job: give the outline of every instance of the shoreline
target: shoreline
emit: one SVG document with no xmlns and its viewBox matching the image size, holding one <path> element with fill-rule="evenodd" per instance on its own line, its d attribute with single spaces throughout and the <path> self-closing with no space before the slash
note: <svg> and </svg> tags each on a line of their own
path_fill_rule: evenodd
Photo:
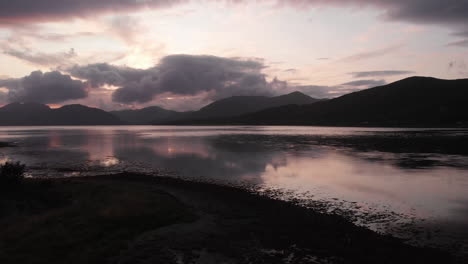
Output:
<svg viewBox="0 0 468 264">
<path fill-rule="evenodd" d="M 341 216 L 321 213 L 286 202 L 258 195 L 239 188 L 165 177 L 151 177 L 146 175 L 129 173 L 121 173 L 116 175 L 94 176 L 60 179 L 26 179 L 25 184 L 48 188 L 48 193 L 66 197 L 64 204 L 48 207 L 42 212 L 34 212 L 34 218 L 49 217 L 51 221 L 64 210 L 73 215 L 77 213 L 74 203 L 84 200 L 89 208 L 95 206 L 91 200 L 98 196 L 107 201 L 109 194 L 112 198 L 105 206 L 117 211 L 117 217 L 129 220 L 116 228 L 126 229 L 133 225 L 142 227 L 136 233 L 132 233 L 119 248 L 112 249 L 114 263 L 142 263 L 141 258 L 151 259 L 155 261 L 165 258 L 166 263 L 175 263 L 182 258 L 184 264 L 194 260 L 204 263 L 247 263 L 253 260 L 257 263 L 338 263 L 450 263 L 451 256 L 437 249 L 419 248 L 404 244 L 402 240 L 385 235 L 381 235 L 362 227 L 358 227 Z M 163 203 L 155 206 L 140 206 L 154 203 L 160 195 L 170 201 L 171 206 L 166 209 Z M 182 212 L 179 218 L 172 218 L 163 225 L 157 226 L 152 225 L 155 219 L 162 218 L 164 221 L 167 215 L 176 215 Z M 160 207 L 167 211 L 165 216 L 151 214 Z M 100 221 L 85 221 L 84 226 L 91 229 Z M 83 211 L 88 213 L 91 219 L 95 219 L 95 212 L 84 207 Z M 120 204 L 128 204 L 128 208 L 117 208 Z M 0 223 L 8 222 L 4 217 L 0 219 Z M 94 190 L 93 194 L 83 195 L 90 190 Z M 37 237 L 33 228 L 30 235 Z M 141 197 L 141 201 L 134 201 L 136 197 Z M 139 212 L 133 212 L 133 208 L 138 208 Z M 76 201 L 69 204 L 67 200 Z M 116 249 L 119 253 L 117 258 Z"/>
</svg>

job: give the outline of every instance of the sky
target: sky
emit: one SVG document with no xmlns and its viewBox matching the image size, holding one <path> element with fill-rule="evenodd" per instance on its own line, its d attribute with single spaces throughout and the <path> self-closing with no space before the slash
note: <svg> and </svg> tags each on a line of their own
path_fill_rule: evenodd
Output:
<svg viewBox="0 0 468 264">
<path fill-rule="evenodd" d="M 178 111 L 196 110 L 212 101 L 235 95 L 250 95 L 273 96 L 299 91 L 317 98 L 332 98 L 351 92 L 382 85 L 411 76 L 429 76 L 446 79 L 468 78 L 468 0 L 255 0 L 62 0 L 0 0 L 0 106 L 16 101 L 45 103 L 53 107 L 77 103 L 109 110 L 145 107 L 155 105 Z"/>
</svg>

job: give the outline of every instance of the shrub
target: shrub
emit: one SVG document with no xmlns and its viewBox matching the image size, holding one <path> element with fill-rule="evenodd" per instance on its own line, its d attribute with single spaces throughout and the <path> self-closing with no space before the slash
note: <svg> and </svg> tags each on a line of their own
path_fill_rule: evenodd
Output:
<svg viewBox="0 0 468 264">
<path fill-rule="evenodd" d="M 6 162 L 5 164 L 1 165 L 0 166 L 0 184 L 3 185 L 16 184 L 20 183 L 23 179 L 26 166 L 25 165 L 20 163 L 21 162 Z"/>
</svg>

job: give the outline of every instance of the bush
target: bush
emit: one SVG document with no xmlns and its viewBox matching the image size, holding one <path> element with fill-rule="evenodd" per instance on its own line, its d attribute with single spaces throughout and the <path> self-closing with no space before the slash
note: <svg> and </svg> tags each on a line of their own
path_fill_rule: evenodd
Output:
<svg viewBox="0 0 468 264">
<path fill-rule="evenodd" d="M 0 166 L 0 184 L 3 185 L 17 184 L 21 182 L 24 178 L 24 174 L 26 166 L 25 165 L 20 163 L 21 162 L 7 162 L 5 164 L 1 165 Z"/>
</svg>

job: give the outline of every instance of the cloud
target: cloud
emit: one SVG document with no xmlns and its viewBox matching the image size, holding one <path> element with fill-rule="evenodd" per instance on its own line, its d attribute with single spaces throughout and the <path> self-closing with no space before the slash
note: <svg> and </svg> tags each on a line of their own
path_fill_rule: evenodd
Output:
<svg viewBox="0 0 468 264">
<path fill-rule="evenodd" d="M 399 70 L 385 70 L 383 71 L 368 71 L 352 72 L 348 73 L 350 74 L 355 78 L 378 77 L 385 77 L 389 76 L 404 75 L 411 74 L 415 73 L 411 71 Z"/>
<path fill-rule="evenodd" d="M 0 1 L 0 24 L 15 24 L 23 22 L 34 22 L 63 20 L 105 13 L 111 13 L 130 12 L 146 8 L 165 8 L 189 2 L 188 0 L 105 0 L 98 1 L 94 0 L 71 0 L 67 1 L 59 0 L 18 0 L 14 1 Z M 381 10 L 383 19 L 398 21 L 404 21 L 414 23 L 447 25 L 460 29 L 467 29 L 468 21 L 468 0 L 394 0 L 390 1 L 362 0 L 336 0 L 332 1 L 322 0 L 262 0 L 266 3 L 273 3 L 275 7 L 291 6 L 303 9 L 309 7 L 323 6 L 346 7 L 369 7 Z M 239 0 L 225 0 L 226 3 L 248 4 L 251 1 Z"/>
<path fill-rule="evenodd" d="M 380 86 L 385 84 L 387 83 L 383 80 L 356 80 L 358 81 L 353 81 L 341 84 L 343 86 L 349 86 L 360 87 L 365 86 L 367 89 L 367 87 L 371 87 Z"/>
<path fill-rule="evenodd" d="M 0 80 L 0 87 L 8 88 L 8 101 L 12 102 L 15 101 L 49 103 L 59 103 L 73 99 L 78 99 L 87 97 L 87 90 L 85 82 L 74 80 L 68 75 L 64 75 L 57 71 L 48 72 L 44 73 L 40 71 L 35 71 L 29 75 L 21 78 Z"/>
<path fill-rule="evenodd" d="M 130 16 L 117 16 L 112 18 L 109 22 L 109 31 L 124 41 L 128 44 L 134 44 L 137 42 L 137 38 L 138 34 L 144 30 L 140 22 L 137 18 Z"/>
<path fill-rule="evenodd" d="M 49 21 L 68 20 L 79 17 L 87 17 L 104 13 L 109 13 L 130 12 L 145 8 L 161 8 L 173 6 L 188 1 L 184 0 L 102 0 L 98 1 L 94 0 L 37 0 L 33 1 L 27 0 L 17 0 L 15 1 L 0 1 L 0 24 L 7 25 L 12 25 L 26 23 L 45 22 Z"/>
<path fill-rule="evenodd" d="M 372 0 L 336 0 L 332 1 L 324 0 L 278 0 L 279 6 L 286 6 L 291 5 L 300 8 L 319 6 L 352 7 L 370 7 L 382 10 L 384 18 L 389 20 L 413 22 L 414 23 L 423 23 L 461 25 L 466 24 L 468 20 L 467 14 L 468 12 L 468 0 L 410 0 L 412 1 L 404 0 L 380 1 Z"/>
<path fill-rule="evenodd" d="M 298 71 L 299 70 L 294 68 L 291 68 L 283 70 L 283 72 L 291 73 L 292 74 L 296 74 Z"/>
<path fill-rule="evenodd" d="M 94 88 L 110 85 L 116 87 L 112 95 L 112 100 L 116 103 L 120 103 L 128 105 L 146 105 L 151 103 L 166 106 L 172 109 L 185 110 L 191 110 L 198 106 L 226 97 L 240 95 L 274 96 L 299 91 L 316 98 L 328 98 L 342 95 L 354 91 L 385 84 L 385 80 L 359 80 L 334 86 L 304 85 L 292 83 L 275 78 L 269 81 L 263 71 L 266 67 L 263 60 L 251 58 L 227 58 L 204 55 L 171 55 L 163 58 L 156 66 L 146 69 L 137 69 L 124 66 L 117 66 L 104 63 L 80 66 L 76 65 L 65 70 L 73 77 L 85 80 Z"/>
<path fill-rule="evenodd" d="M 466 38 L 452 44 L 452 46 L 459 46 L 466 47 L 468 32 L 468 0 L 391 0 L 387 1 L 383 0 L 336 0 L 332 1 L 322 0 L 279 0 L 279 6 L 286 6 L 291 5 L 301 9 L 309 7 L 322 6 L 347 7 L 359 7 L 359 9 L 366 7 L 370 7 L 381 11 L 381 17 L 388 21 L 399 21 L 420 24 L 426 24 L 439 25 L 444 26 L 453 30 L 457 36 Z"/>
<path fill-rule="evenodd" d="M 459 37 L 468 37 L 468 30 L 466 31 L 456 32 L 452 34 Z"/>
<path fill-rule="evenodd" d="M 462 39 L 464 40 L 455 41 L 447 44 L 447 46 L 451 46 L 464 47 L 468 47 L 468 39 Z"/>
<path fill-rule="evenodd" d="M 150 75 L 153 70 L 153 68 L 145 70 L 137 69 L 125 66 L 119 66 L 111 65 L 107 63 L 98 63 L 84 66 L 80 66 L 76 65 L 64 70 L 66 71 L 76 78 L 85 79 L 90 83 L 92 87 L 99 87 L 104 85 L 121 86 L 131 83 L 137 82 L 146 76 Z"/>
<path fill-rule="evenodd" d="M 0 104 L 4 104 L 8 102 L 8 94 L 2 91 L 0 91 Z"/>
<path fill-rule="evenodd" d="M 468 0 L 394 0 L 390 1 L 362 0 L 335 0 L 331 1 L 321 0 L 259 0 L 269 5 L 279 8 L 287 6 L 303 9 L 308 8 L 327 6 L 348 8 L 349 7 L 369 7 L 382 12 L 380 17 L 388 21 L 400 21 L 419 24 L 430 24 L 444 26 L 453 30 L 455 35 L 464 39 L 449 43 L 450 46 L 468 47 Z M 146 8 L 153 9 L 167 8 L 191 2 L 187 0 L 105 0 L 98 1 L 94 0 L 37 0 L 33 1 L 25 0 L 17 0 L 15 1 L 0 1 L 0 26 L 9 27 L 14 27 L 45 22 L 69 20 L 77 18 L 87 18 L 108 13 L 117 14 L 126 14 Z M 126 16 L 121 16 L 112 21 L 110 31 L 129 43 L 135 42 L 136 33 L 132 30 L 139 24 L 136 19 Z M 388 52 L 391 50 L 381 50 L 376 53 L 368 52 L 351 56 L 344 60 L 351 61 L 371 58 Z M 248 4 L 250 1 L 242 0 L 223 0 L 227 3 Z M 43 37 L 51 39 L 64 37 L 49 35 Z M 207 1 L 196 1 L 202 4 Z M 216 2 L 220 0 L 210 0 Z"/>
<path fill-rule="evenodd" d="M 277 78 L 270 79 L 264 72 L 267 67 L 262 59 L 254 58 L 228 58 L 205 55 L 171 55 L 162 58 L 156 66 L 145 69 L 138 69 L 125 66 L 119 66 L 103 63 L 84 65 L 76 65 L 60 69 L 70 75 L 63 74 L 57 71 L 45 73 L 38 71 L 24 78 L 0 80 L 0 87 L 7 88 L 9 101 L 35 101 L 45 103 L 58 103 L 69 100 L 108 109 L 132 105 L 137 106 L 156 104 L 179 110 L 192 110 L 218 99 L 239 95 L 274 96 L 299 91 L 316 98 L 328 98 L 342 95 L 354 91 L 385 84 L 384 80 L 367 79 L 354 81 L 332 86 L 304 85 L 281 80 Z M 358 72 L 362 75 L 383 75 L 382 71 L 376 72 Z M 71 77 L 79 79 L 74 81 Z"/>
<path fill-rule="evenodd" d="M 74 49 L 72 47 L 68 52 L 50 53 L 41 53 L 43 52 L 37 53 L 32 52 L 29 50 L 21 50 L 9 48 L 5 50 L 4 49 L 3 53 L 10 56 L 23 60 L 27 62 L 35 65 L 46 66 L 54 66 L 66 64 L 69 60 L 77 56 Z"/>
<path fill-rule="evenodd" d="M 88 80 L 92 86 L 97 87 L 105 84 L 119 87 L 113 94 L 113 101 L 124 103 L 144 103 L 152 100 L 155 96 L 167 93 L 178 95 L 192 96 L 204 92 L 212 99 L 217 99 L 235 95 L 273 95 L 275 86 L 279 85 L 281 81 L 275 80 L 268 82 L 262 70 L 266 67 L 262 61 L 257 59 L 227 58 L 204 55 L 173 55 L 165 57 L 154 67 L 143 70 L 111 65 L 105 63 L 71 67 L 67 70 L 74 77 Z"/>
<path fill-rule="evenodd" d="M 382 56 L 393 52 L 401 48 L 401 45 L 395 45 L 397 46 L 392 46 L 379 49 L 360 53 L 358 53 L 344 58 L 340 61 L 351 62 L 369 59 Z"/>
</svg>

